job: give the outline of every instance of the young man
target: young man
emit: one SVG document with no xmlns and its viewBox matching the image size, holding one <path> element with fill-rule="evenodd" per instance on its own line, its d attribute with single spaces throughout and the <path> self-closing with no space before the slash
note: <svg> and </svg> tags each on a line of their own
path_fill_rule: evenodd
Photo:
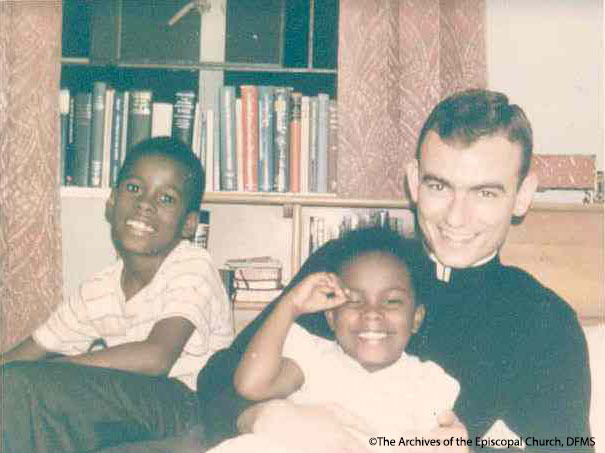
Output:
<svg viewBox="0 0 605 453">
<path fill-rule="evenodd" d="M 195 389 L 197 373 L 211 354 L 232 342 L 231 310 L 218 273 L 208 253 L 185 240 L 194 234 L 204 187 L 204 174 L 199 160 L 185 144 L 166 136 L 141 142 L 129 151 L 106 206 L 106 216 L 111 226 L 112 240 L 120 259 L 113 265 L 86 281 L 54 311 L 50 318 L 27 339 L 0 357 L 3 386 L 3 408 L 2 444 L 4 453 L 57 452 L 84 452 L 131 440 L 153 439 L 180 434 L 196 424 L 198 411 Z M 105 344 L 98 350 L 89 349 L 96 342 Z M 51 353 L 60 353 L 60 357 L 47 361 Z"/>
<path fill-rule="evenodd" d="M 513 217 L 521 217 L 527 212 L 537 185 L 536 176 L 529 171 L 533 146 L 531 126 L 520 107 L 509 104 L 506 95 L 485 90 L 471 90 L 452 95 L 436 106 L 421 130 L 417 148 L 417 159 L 406 168 L 410 193 L 416 205 L 418 225 L 426 246 L 427 259 L 432 261 L 433 274 L 422 295 L 428 313 L 422 328 L 409 344 L 408 352 L 436 362 L 460 382 L 461 391 L 454 410 L 467 429 L 470 439 L 486 435 L 496 422 L 504 423 L 508 429 L 523 438 L 532 437 L 538 440 L 526 449 L 557 449 L 555 439 L 590 435 L 588 416 L 590 397 L 590 378 L 585 340 L 574 312 L 563 300 L 522 270 L 501 265 L 498 255 Z M 261 317 L 240 334 L 231 348 L 212 357 L 198 379 L 209 434 L 220 436 L 231 435 L 235 429 L 237 415 L 249 404 L 237 398 L 230 385 L 217 385 L 218 381 L 229 382 L 244 348 L 266 315 Z M 296 321 L 316 335 L 330 336 L 329 328 L 319 316 L 309 315 Z M 241 419 L 250 424 L 263 410 L 259 405 L 245 412 Z"/>
</svg>

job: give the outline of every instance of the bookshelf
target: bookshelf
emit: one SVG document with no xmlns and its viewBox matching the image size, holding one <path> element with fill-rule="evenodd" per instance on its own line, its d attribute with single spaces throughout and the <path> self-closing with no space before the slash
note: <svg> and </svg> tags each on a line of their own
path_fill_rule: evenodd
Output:
<svg viewBox="0 0 605 453">
<path fill-rule="evenodd" d="M 155 100 L 170 102 L 178 90 L 194 90 L 202 107 L 217 109 L 218 91 L 223 85 L 288 85 L 309 96 L 325 91 L 333 98 L 338 98 L 337 77 L 338 0 L 260 0 L 254 3 L 278 8 L 251 24 L 258 27 L 246 35 L 234 35 L 234 31 L 245 30 L 245 25 L 236 21 L 258 17 L 255 11 L 236 14 L 235 6 L 247 3 L 238 0 L 212 1 L 212 9 L 205 14 L 189 13 L 174 26 L 185 36 L 193 37 L 189 52 L 180 48 L 177 57 L 160 52 L 160 56 L 132 54 L 138 49 L 132 43 L 125 53 L 123 44 L 132 35 L 121 31 L 127 24 L 125 8 L 131 13 L 135 0 L 111 0 L 104 2 L 64 0 L 64 34 L 62 66 L 62 87 L 92 89 L 92 81 L 103 80 L 114 87 L 125 89 L 147 88 L 153 90 Z M 278 249 L 284 258 L 284 275 L 287 280 L 299 269 L 304 258 L 305 224 L 310 212 L 319 209 L 338 211 L 361 208 L 382 209 L 398 212 L 411 210 L 408 201 L 401 199 L 376 199 L 342 198 L 334 194 L 225 192 L 207 192 L 204 198 L 204 207 L 215 209 L 220 228 L 231 227 L 222 231 L 211 227 L 210 239 L 211 251 L 219 267 L 226 257 L 250 256 L 250 249 L 243 247 L 244 242 L 255 242 L 254 254 L 260 247 L 269 254 Z M 69 186 L 61 188 L 62 203 L 74 206 L 66 210 L 68 218 L 63 223 L 75 222 L 83 205 L 91 204 L 100 215 L 110 189 Z M 602 206 L 536 203 L 532 208 L 532 213 L 554 218 L 573 217 L 578 218 L 602 216 Z M 159 21 L 165 24 L 175 12 L 189 1 L 162 2 L 162 9 L 170 7 Z M 273 39 L 269 59 L 265 59 L 257 44 L 264 39 L 264 30 Z M 228 223 L 231 218 L 241 219 L 250 212 L 258 214 L 253 223 L 241 222 L 239 233 Z M 249 319 L 262 309 L 263 304 L 252 304 L 235 308 Z M 262 223 L 268 233 L 250 232 Z M 110 238 L 101 228 L 91 236 Z M 74 239 L 68 246 L 79 251 L 80 242 Z M 263 27 L 267 20 L 278 23 L 279 27 Z M 521 266 L 524 256 L 513 255 Z M 598 234 L 588 231 L 587 236 L 599 238 Z M 71 231 L 63 235 L 69 242 Z M 602 250 L 602 244 L 590 250 Z"/>
</svg>

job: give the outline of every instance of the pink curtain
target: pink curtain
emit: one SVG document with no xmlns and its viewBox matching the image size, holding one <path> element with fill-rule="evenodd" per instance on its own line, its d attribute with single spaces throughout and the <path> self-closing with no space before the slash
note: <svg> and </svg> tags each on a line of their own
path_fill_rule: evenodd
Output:
<svg viewBox="0 0 605 453">
<path fill-rule="evenodd" d="M 341 196 L 360 198 L 400 198 L 404 196 L 404 164 L 414 157 L 417 134 L 424 120 L 437 101 L 459 89 L 473 87 L 485 87 L 487 79 L 484 30 L 485 24 L 485 0 L 340 0 L 338 82 L 339 128 L 338 191 Z"/>
<path fill-rule="evenodd" d="M 31 332 L 50 312 L 62 298 L 61 232 L 60 228 L 58 178 L 58 95 L 60 74 L 61 24 L 61 2 L 1 1 L 0 6 L 0 306 L 0 350 L 4 351 Z"/>
</svg>

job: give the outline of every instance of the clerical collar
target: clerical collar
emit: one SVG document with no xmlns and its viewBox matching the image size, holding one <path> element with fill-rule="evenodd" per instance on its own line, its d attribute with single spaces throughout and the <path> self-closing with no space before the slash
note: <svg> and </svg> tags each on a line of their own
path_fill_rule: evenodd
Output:
<svg viewBox="0 0 605 453">
<path fill-rule="evenodd" d="M 452 267 L 442 264 L 432 252 L 429 252 L 428 255 L 431 260 L 435 263 L 435 274 L 437 279 L 444 282 L 449 282 L 451 277 Z M 478 261 L 472 265 L 467 267 L 473 268 L 478 267 L 489 262 L 497 255 L 497 251 L 494 251 L 492 254 Z"/>
</svg>

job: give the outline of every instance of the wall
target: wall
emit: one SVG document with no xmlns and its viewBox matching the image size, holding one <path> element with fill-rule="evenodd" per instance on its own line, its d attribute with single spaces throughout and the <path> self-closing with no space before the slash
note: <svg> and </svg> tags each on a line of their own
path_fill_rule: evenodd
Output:
<svg viewBox="0 0 605 453">
<path fill-rule="evenodd" d="M 536 152 L 547 154 L 597 154 L 597 166 L 603 169 L 604 126 L 603 103 L 604 96 L 603 29 L 603 0 L 489 0 L 486 4 L 486 34 L 488 87 L 505 92 L 526 111 L 534 127 Z"/>
</svg>

